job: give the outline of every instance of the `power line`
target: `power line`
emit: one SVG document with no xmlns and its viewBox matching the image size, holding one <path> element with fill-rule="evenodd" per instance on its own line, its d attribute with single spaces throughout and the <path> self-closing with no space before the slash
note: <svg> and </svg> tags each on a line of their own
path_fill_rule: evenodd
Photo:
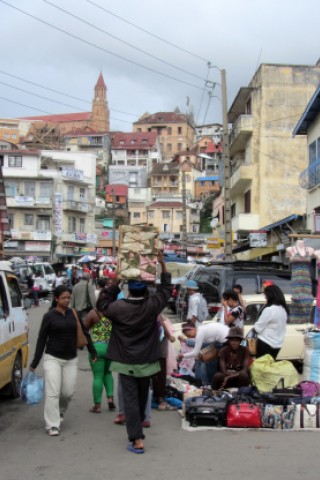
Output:
<svg viewBox="0 0 320 480">
<path fill-rule="evenodd" d="M 50 115 L 59 115 L 61 114 L 57 114 L 40 109 L 33 106 L 23 104 L 7 98 L 0 96 L 0 99 L 14 104 L 28 108 L 32 109 L 30 110 L 34 110 Z M 110 117 L 111 120 L 132 124 L 132 122 L 125 120 L 119 119 L 114 117 Z"/>
<path fill-rule="evenodd" d="M 162 76 L 170 79 L 187 85 L 197 89 L 202 90 L 202 87 L 192 84 L 191 83 L 177 78 L 141 64 L 132 60 L 126 58 L 120 55 L 110 51 L 100 46 L 86 40 L 76 35 L 66 31 L 54 25 L 19 8 L 3 0 L 0 0 L 0 2 L 21 13 L 62 33 L 81 42 L 118 58 L 134 65 Z"/>
<path fill-rule="evenodd" d="M 90 0 L 86 0 L 87 2 L 113 16 L 128 24 L 141 31 L 167 44 L 194 57 L 195 58 L 199 59 L 208 63 L 208 60 L 204 58 L 197 54 L 191 52 L 186 49 L 155 34 L 131 22 L 103 7 Z"/>
<path fill-rule="evenodd" d="M 70 12 L 55 4 L 48 0 L 41 0 L 50 5 L 60 11 L 70 16 L 102 33 L 109 36 L 141 53 L 159 61 L 168 66 L 176 69 L 184 73 L 200 80 L 203 81 L 205 80 L 203 78 L 191 72 L 189 72 L 175 65 L 148 52 L 116 36 L 97 26 Z"/>
<path fill-rule="evenodd" d="M 206 92 L 206 87 L 210 71 L 210 61 L 208 64 L 208 69 L 206 78 L 204 87 L 202 91 L 201 99 L 199 108 L 197 118 L 197 124 L 200 116 L 203 101 L 205 90 Z"/>
<path fill-rule="evenodd" d="M 91 102 L 62 92 L 42 85 L 32 81 L 30 81 L 21 77 L 8 73 L 2 70 L 0 70 L 0 74 L 1 73 L 5 75 L 19 80 L 24 82 L 41 88 L 58 94 L 67 97 L 80 101 L 84 103 L 92 105 L 91 104 Z M 110 111 L 114 111 L 120 113 L 137 117 L 140 115 L 122 111 L 116 109 L 110 108 Z"/>
</svg>

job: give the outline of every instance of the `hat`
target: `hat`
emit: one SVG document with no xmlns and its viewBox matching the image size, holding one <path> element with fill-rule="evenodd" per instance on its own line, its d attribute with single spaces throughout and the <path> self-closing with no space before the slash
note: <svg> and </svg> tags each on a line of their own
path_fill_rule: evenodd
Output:
<svg viewBox="0 0 320 480">
<path fill-rule="evenodd" d="M 227 339 L 236 338 L 240 338 L 241 340 L 245 337 L 243 337 L 243 332 L 241 328 L 239 327 L 231 327 L 227 336 L 226 337 Z"/>
<path fill-rule="evenodd" d="M 143 281 L 139 280 L 129 280 L 128 282 L 128 286 L 129 290 L 137 292 L 139 291 L 142 292 L 146 289 L 146 285 Z"/>
<path fill-rule="evenodd" d="M 186 288 L 189 289 L 197 290 L 199 289 L 198 284 L 196 281 L 192 280 L 188 280 L 186 283 Z"/>
</svg>

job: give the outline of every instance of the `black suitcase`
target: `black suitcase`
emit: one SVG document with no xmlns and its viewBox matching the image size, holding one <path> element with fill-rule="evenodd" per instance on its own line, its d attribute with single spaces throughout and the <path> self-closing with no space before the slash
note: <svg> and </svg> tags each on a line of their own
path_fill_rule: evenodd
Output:
<svg viewBox="0 0 320 480">
<path fill-rule="evenodd" d="M 197 397 L 191 397 L 188 401 L 186 408 L 186 418 L 189 422 L 191 426 L 195 427 L 200 426 L 209 426 L 222 427 L 226 425 L 227 400 L 222 400 L 218 398 L 207 396 L 201 396 Z"/>
</svg>

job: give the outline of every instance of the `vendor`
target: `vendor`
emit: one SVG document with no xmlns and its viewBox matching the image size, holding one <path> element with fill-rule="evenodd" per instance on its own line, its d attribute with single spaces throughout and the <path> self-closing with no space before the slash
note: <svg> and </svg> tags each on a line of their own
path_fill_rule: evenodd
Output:
<svg viewBox="0 0 320 480">
<path fill-rule="evenodd" d="M 248 370 L 250 359 L 250 353 L 248 348 L 240 345 L 241 341 L 243 340 L 242 329 L 238 327 L 231 327 L 227 336 L 228 345 L 221 349 L 218 356 L 219 364 L 219 372 L 215 373 L 212 380 L 212 389 L 217 390 L 224 388 L 248 386 L 250 382 Z"/>
</svg>

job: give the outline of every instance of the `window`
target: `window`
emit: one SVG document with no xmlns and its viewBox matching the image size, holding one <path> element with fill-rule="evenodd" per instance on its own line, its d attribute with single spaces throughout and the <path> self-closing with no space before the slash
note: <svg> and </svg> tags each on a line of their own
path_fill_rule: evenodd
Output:
<svg viewBox="0 0 320 480">
<path fill-rule="evenodd" d="M 168 135 L 172 135 L 172 127 L 167 127 L 167 133 Z"/>
<path fill-rule="evenodd" d="M 178 134 L 182 134 L 182 127 L 178 127 Z"/>
<path fill-rule="evenodd" d="M 133 215 L 134 218 L 140 218 L 141 216 L 140 212 L 134 212 Z"/>
<path fill-rule="evenodd" d="M 148 213 L 148 217 L 149 219 L 153 219 L 154 217 L 154 211 L 153 210 L 149 210 Z"/>
<path fill-rule="evenodd" d="M 173 144 L 169 143 L 167 145 L 167 152 L 170 153 L 171 153 L 172 149 L 172 145 Z"/>
<path fill-rule="evenodd" d="M 167 224 L 163 224 L 163 232 L 169 232 L 170 230 L 169 229 L 169 225 Z"/>
<path fill-rule="evenodd" d="M 15 182 L 5 181 L 5 192 L 7 197 L 13 197 L 17 195 L 17 185 Z"/>
<path fill-rule="evenodd" d="M 182 143 L 178 143 L 177 147 L 179 152 L 180 151 L 182 150 Z"/>
<path fill-rule="evenodd" d="M 85 218 L 80 218 L 80 223 L 79 227 L 80 233 L 85 233 Z"/>
<path fill-rule="evenodd" d="M 76 217 L 68 217 L 68 233 L 75 233 L 76 229 Z"/>
<path fill-rule="evenodd" d="M 137 132 L 140 133 L 141 133 L 141 128 L 137 128 Z"/>
<path fill-rule="evenodd" d="M 14 227 L 14 215 L 11 213 L 8 214 L 9 229 L 13 229 Z"/>
<path fill-rule="evenodd" d="M 69 200 L 73 200 L 74 198 L 74 186 L 72 186 L 68 185 L 67 188 L 67 199 Z"/>
<path fill-rule="evenodd" d="M 50 182 L 40 182 L 40 197 L 51 197 L 52 195 L 52 183 Z"/>
<path fill-rule="evenodd" d="M 9 156 L 8 162 L 8 166 L 11 167 L 22 167 L 22 156 Z"/>
<path fill-rule="evenodd" d="M 16 134 L 13 134 L 11 135 L 12 139 L 16 139 Z"/>
<path fill-rule="evenodd" d="M 6 273 L 6 278 L 12 305 L 12 307 L 21 307 L 22 305 L 22 297 L 19 285 L 16 278 L 12 275 L 8 273 Z"/>
<path fill-rule="evenodd" d="M 244 199 L 244 205 L 245 213 L 251 213 L 251 190 L 247 190 L 249 191 L 245 192 Z"/>
<path fill-rule="evenodd" d="M 34 222 L 34 215 L 32 214 L 24 214 L 24 225 L 29 226 L 33 226 Z"/>
<path fill-rule="evenodd" d="M 25 181 L 24 184 L 24 188 L 25 196 L 31 197 L 35 197 L 36 195 L 35 196 L 36 187 L 36 183 L 32 181 Z"/>
<path fill-rule="evenodd" d="M 316 140 L 309 145 L 309 164 L 312 164 L 316 159 L 317 157 Z"/>
<path fill-rule="evenodd" d="M 86 198 L 86 189 L 84 187 L 80 187 L 80 199 L 83 200 Z"/>
<path fill-rule="evenodd" d="M 37 230 L 40 231 L 50 231 L 50 216 L 38 216 L 37 223 Z"/>
<path fill-rule="evenodd" d="M 177 210 L 176 212 L 175 210 L 175 215 L 177 220 L 181 220 L 182 218 L 182 211 Z"/>
<path fill-rule="evenodd" d="M 231 206 L 231 218 L 234 218 L 236 215 L 236 205 L 234 202 Z"/>
<path fill-rule="evenodd" d="M 163 219 L 167 219 L 170 218 L 170 212 L 169 210 L 166 210 L 162 211 L 162 217 Z"/>
</svg>

